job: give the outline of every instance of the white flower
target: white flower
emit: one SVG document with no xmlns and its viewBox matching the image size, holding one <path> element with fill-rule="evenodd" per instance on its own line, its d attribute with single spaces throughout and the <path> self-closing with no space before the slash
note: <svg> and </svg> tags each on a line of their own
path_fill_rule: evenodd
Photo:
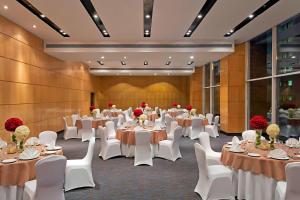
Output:
<svg viewBox="0 0 300 200">
<path fill-rule="evenodd" d="M 96 114 L 97 113 L 97 109 L 93 109 L 92 112 L 92 114 Z"/>
<path fill-rule="evenodd" d="M 139 119 L 143 121 L 147 120 L 147 115 L 143 114 L 139 116 Z"/>
<path fill-rule="evenodd" d="M 181 105 L 178 104 L 177 107 L 179 110 L 181 107 Z"/>
<path fill-rule="evenodd" d="M 271 124 L 267 127 L 266 131 L 268 135 L 272 137 L 276 137 L 280 132 L 280 129 L 278 125 L 276 124 Z"/>
<path fill-rule="evenodd" d="M 23 125 L 18 127 L 17 127 L 14 134 L 19 141 L 23 140 L 30 134 L 30 130 L 27 126 Z"/>
<path fill-rule="evenodd" d="M 116 109 L 116 105 L 112 105 L 112 108 L 115 109 Z"/>
<path fill-rule="evenodd" d="M 196 113 L 196 109 L 191 109 L 191 112 L 190 110 L 191 114 L 195 115 Z"/>
</svg>

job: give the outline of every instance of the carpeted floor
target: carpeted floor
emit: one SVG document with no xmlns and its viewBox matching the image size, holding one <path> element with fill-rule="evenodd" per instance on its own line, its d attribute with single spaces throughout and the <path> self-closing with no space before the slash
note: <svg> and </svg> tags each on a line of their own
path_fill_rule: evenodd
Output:
<svg viewBox="0 0 300 200">
<path fill-rule="evenodd" d="M 181 139 L 180 147 L 183 158 L 174 162 L 158 158 L 154 158 L 153 163 L 153 167 L 147 166 L 133 166 L 133 158 L 118 157 L 104 161 L 98 156 L 100 149 L 100 141 L 96 140 L 93 162 L 93 175 L 96 186 L 95 188 L 83 188 L 70 191 L 65 193 L 66 200 L 195 200 L 202 199 L 194 192 L 194 188 L 197 182 L 198 176 L 198 169 L 193 144 L 195 142 L 186 137 Z M 65 141 L 60 137 L 57 144 L 63 147 L 64 155 L 69 159 L 74 159 L 83 158 L 86 153 L 88 142 L 83 143 L 79 140 L 73 139 Z M 216 139 L 211 139 L 212 148 L 217 151 L 220 151 L 224 143 L 232 139 L 228 136 L 222 135 Z"/>
</svg>

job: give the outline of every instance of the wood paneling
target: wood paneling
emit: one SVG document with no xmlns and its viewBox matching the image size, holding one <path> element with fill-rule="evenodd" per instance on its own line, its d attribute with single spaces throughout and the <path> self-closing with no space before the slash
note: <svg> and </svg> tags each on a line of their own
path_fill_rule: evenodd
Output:
<svg viewBox="0 0 300 200">
<path fill-rule="evenodd" d="M 235 52 L 227 56 L 221 60 L 220 88 L 220 103 L 221 125 L 221 130 L 228 133 L 241 133 L 245 129 L 244 124 L 245 126 L 245 44 L 235 46 Z"/>
<path fill-rule="evenodd" d="M 62 116 L 69 115 L 75 112 L 88 113 L 90 98 L 90 92 L 93 91 L 93 83 L 96 82 L 96 78 L 91 76 L 88 71 L 86 66 L 79 63 L 71 63 L 62 61 L 48 55 L 43 52 L 43 41 L 39 38 L 30 33 L 12 22 L 0 16 L 0 112 L 0 138 L 8 138 L 8 134 L 5 134 L 4 123 L 7 118 L 14 117 L 19 117 L 29 126 L 33 135 L 38 135 L 40 131 L 47 130 L 59 131 L 63 129 Z"/>
<path fill-rule="evenodd" d="M 139 106 L 142 101 L 146 102 L 152 107 L 158 106 L 164 108 L 169 108 L 172 102 L 176 101 L 182 105 L 185 105 L 189 102 L 188 97 L 188 77 L 184 77 L 180 76 L 176 77 L 170 76 L 146 76 L 142 77 L 130 76 L 115 76 L 113 77 L 99 77 L 97 85 L 97 95 L 98 103 L 101 109 L 107 108 L 107 102 L 111 101 L 114 104 L 119 108 L 125 109 L 131 106 L 134 107 Z"/>
<path fill-rule="evenodd" d="M 190 79 L 189 86 L 189 92 L 190 98 L 189 96 L 190 102 L 190 104 L 195 108 L 196 108 L 198 113 L 203 113 L 202 108 L 202 75 L 203 71 L 202 67 L 198 67 L 195 69 L 195 73 L 190 76 L 189 81 Z"/>
</svg>

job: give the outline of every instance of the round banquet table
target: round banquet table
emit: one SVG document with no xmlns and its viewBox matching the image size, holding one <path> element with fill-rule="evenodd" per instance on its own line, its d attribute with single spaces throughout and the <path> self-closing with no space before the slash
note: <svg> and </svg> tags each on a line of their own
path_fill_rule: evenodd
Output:
<svg viewBox="0 0 300 200">
<path fill-rule="evenodd" d="M 230 152 L 226 145 L 222 149 L 221 161 L 223 165 L 230 167 L 233 171 L 233 178 L 235 187 L 235 191 L 238 199 L 257 200 L 273 200 L 274 198 L 276 185 L 278 181 L 285 181 L 285 167 L 287 163 L 292 162 L 299 162 L 300 159 L 296 158 L 295 154 L 299 153 L 300 148 L 290 148 L 282 144 L 275 144 L 275 148 L 280 148 L 287 152 L 287 153 L 290 158 L 289 160 L 278 160 L 267 157 L 269 150 L 262 150 L 255 147 L 254 143 L 246 142 L 242 142 L 241 147 L 246 151 L 243 153 L 236 153 Z M 251 157 L 246 154 L 248 153 L 257 153 L 261 155 L 260 157 Z"/>
<path fill-rule="evenodd" d="M 35 163 L 46 156 L 43 152 L 44 150 L 44 146 L 41 145 L 37 146 L 31 146 L 36 149 L 42 154 L 38 158 L 30 160 L 18 160 L 13 163 L 5 164 L 0 162 L 0 199 L 9 200 L 21 200 L 23 193 L 23 189 L 25 182 L 35 179 Z M 1 160 L 13 158 L 18 158 L 19 153 L 13 154 L 3 154 L 3 151 L 1 154 Z M 62 150 L 59 150 L 54 154 L 59 155 L 63 155 Z"/>
<path fill-rule="evenodd" d="M 110 119 L 103 118 L 105 119 L 93 119 L 92 122 L 92 127 L 94 128 L 98 128 L 100 126 L 105 127 L 105 123 L 108 121 L 110 121 Z M 75 125 L 78 129 L 81 129 L 82 127 L 82 122 L 79 118 L 79 120 L 76 120 Z"/>
<path fill-rule="evenodd" d="M 119 116 L 117 115 L 121 115 L 119 114 L 123 115 L 125 114 L 121 111 L 104 111 L 103 114 L 104 116 L 117 117 Z"/>
<path fill-rule="evenodd" d="M 167 115 L 168 114 L 172 117 L 174 118 L 175 117 L 180 113 L 177 111 L 167 111 Z"/>
<path fill-rule="evenodd" d="M 121 145 L 122 155 L 125 155 L 126 157 L 130 157 L 134 156 L 135 136 L 135 132 L 134 127 L 129 127 L 131 128 L 121 129 L 117 129 L 116 136 L 116 138 L 120 140 L 121 141 Z M 147 127 L 144 129 L 149 130 L 153 133 L 152 134 L 150 143 L 152 144 L 154 156 L 157 153 L 159 141 L 166 140 L 167 138 L 167 134 L 165 129 L 159 130 L 153 130 L 153 127 Z"/>
<path fill-rule="evenodd" d="M 152 121 L 156 121 L 154 120 L 158 119 L 158 115 L 156 113 L 152 113 L 147 115 L 148 120 Z"/>
</svg>

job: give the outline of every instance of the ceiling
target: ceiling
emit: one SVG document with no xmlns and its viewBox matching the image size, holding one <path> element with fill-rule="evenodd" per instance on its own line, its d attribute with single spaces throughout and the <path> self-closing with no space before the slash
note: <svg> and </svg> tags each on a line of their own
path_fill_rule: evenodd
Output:
<svg viewBox="0 0 300 200">
<path fill-rule="evenodd" d="M 261 33 L 275 25 L 300 12 L 300 1 L 294 0 L 281 0 L 230 37 L 225 38 L 224 34 L 248 17 L 251 13 L 268 1 L 266 0 L 218 0 L 202 21 L 190 38 L 183 37 L 191 24 L 204 4 L 206 0 L 154 0 L 151 33 L 151 37 L 145 39 L 143 31 L 143 0 L 91 0 L 110 36 L 107 38 L 103 37 L 79 0 L 27 0 L 68 34 L 69 38 L 63 37 L 16 1 L 10 0 L 0 0 L 0 14 L 22 26 L 45 41 L 45 51 L 49 54 L 63 60 L 76 61 L 81 61 L 93 68 L 113 68 L 111 74 L 119 73 L 114 68 L 139 68 L 149 69 L 149 74 L 153 74 L 153 69 L 158 68 L 187 68 L 201 65 L 221 58 L 234 51 L 234 44 L 246 41 Z M 189 56 L 194 56 L 193 65 L 186 65 L 191 60 Z M 171 64 L 168 66 L 164 65 L 171 55 Z M 100 65 L 96 60 L 101 60 L 102 55 L 104 65 Z M 85 47 L 88 44 L 99 44 L 100 46 Z M 121 66 L 121 60 L 126 61 L 126 66 Z M 50 43 L 58 46 L 47 48 Z M 66 44 L 76 44 L 76 46 L 66 46 Z M 144 66 L 144 60 L 148 61 L 148 65 Z M 4 4 L 8 6 L 7 10 L 3 9 Z M 149 45 L 155 44 L 155 47 L 149 47 Z M 137 46 L 132 47 L 128 46 L 133 44 Z M 162 45 L 175 45 L 170 47 Z M 189 45 L 200 45 L 195 47 Z M 224 44 L 229 45 L 224 48 Z"/>
</svg>

